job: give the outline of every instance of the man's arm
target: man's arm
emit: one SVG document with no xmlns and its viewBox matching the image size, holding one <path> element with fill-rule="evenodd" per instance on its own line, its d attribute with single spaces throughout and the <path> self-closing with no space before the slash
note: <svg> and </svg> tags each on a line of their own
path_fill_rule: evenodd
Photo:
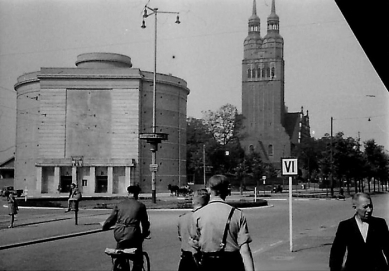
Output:
<svg viewBox="0 0 389 271">
<path fill-rule="evenodd" d="M 385 220 L 383 218 L 383 227 L 381 235 L 382 239 L 383 248 L 383 252 L 386 258 L 388 263 L 389 263 L 389 230 Z"/>
<path fill-rule="evenodd" d="M 338 271 L 342 270 L 342 266 L 344 257 L 346 250 L 346 242 L 345 238 L 346 234 L 344 227 L 344 223 L 341 222 L 338 227 L 335 238 L 333 242 L 333 244 L 331 248 L 329 262 L 329 266 L 331 271 Z"/>
<path fill-rule="evenodd" d="M 142 216 L 140 220 L 142 228 L 142 231 L 143 237 L 146 237 L 150 235 L 150 224 L 146 208 L 144 205 L 142 209 L 141 216 Z"/>
<path fill-rule="evenodd" d="M 244 243 L 240 248 L 240 253 L 242 257 L 244 265 L 245 271 L 254 271 L 254 264 L 252 255 L 250 247 L 248 243 Z"/>
<path fill-rule="evenodd" d="M 181 225 L 180 227 L 181 222 L 181 218 L 180 216 L 177 224 L 178 235 L 178 239 L 181 241 L 182 241 L 181 232 Z"/>
<path fill-rule="evenodd" d="M 189 238 L 188 242 L 190 246 L 194 248 L 195 250 L 199 250 L 200 249 L 199 244 L 200 231 L 198 229 L 197 220 L 193 215 L 189 227 Z"/>
<path fill-rule="evenodd" d="M 102 230 L 108 230 L 113 226 L 116 224 L 118 211 L 118 207 L 116 206 L 115 206 L 110 216 L 107 218 L 102 227 Z"/>
</svg>

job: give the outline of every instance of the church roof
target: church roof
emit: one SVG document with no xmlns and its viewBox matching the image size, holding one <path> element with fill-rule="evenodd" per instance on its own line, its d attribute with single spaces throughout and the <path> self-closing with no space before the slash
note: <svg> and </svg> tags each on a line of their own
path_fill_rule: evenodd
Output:
<svg viewBox="0 0 389 271">
<path fill-rule="evenodd" d="M 285 116 L 285 125 L 284 123 L 285 129 L 288 135 L 292 138 L 294 131 L 295 127 L 298 127 L 299 118 L 300 112 L 296 112 L 292 113 L 286 113 Z"/>
</svg>

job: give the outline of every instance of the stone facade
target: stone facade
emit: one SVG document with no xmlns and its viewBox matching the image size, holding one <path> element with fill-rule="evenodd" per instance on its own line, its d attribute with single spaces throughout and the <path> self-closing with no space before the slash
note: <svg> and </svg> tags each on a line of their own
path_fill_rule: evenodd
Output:
<svg viewBox="0 0 389 271">
<path fill-rule="evenodd" d="M 267 33 L 264 38 L 261 37 L 260 26 L 261 21 L 256 12 L 256 1 L 254 0 L 252 15 L 249 19 L 248 26 L 248 35 L 244 42 L 244 58 L 242 62 L 242 112 L 244 119 L 245 138 L 243 139 L 242 144 L 246 152 L 255 151 L 261 154 L 262 160 L 267 163 L 272 163 L 276 168 L 280 168 L 280 164 L 281 158 L 290 156 L 293 148 L 304 136 L 310 136 L 309 127 L 309 117 L 302 112 L 296 113 L 288 113 L 284 101 L 284 80 L 285 76 L 284 72 L 285 68 L 284 55 L 284 41 L 282 37 L 279 33 L 279 19 L 275 9 L 275 0 L 272 1 L 271 13 L 267 20 Z"/>
<path fill-rule="evenodd" d="M 29 194 L 43 194 L 66 193 L 71 183 L 76 182 L 85 195 L 102 194 L 113 195 L 126 193 L 126 187 L 131 184 L 139 184 L 143 192 L 151 192 L 151 173 L 149 169 L 151 154 L 149 144 L 139 138 L 139 133 L 152 133 L 153 89 L 153 73 L 132 68 L 131 58 L 120 54 L 102 53 L 88 53 L 77 56 L 76 68 L 43 68 L 39 71 L 20 76 L 15 86 L 17 93 L 17 125 L 15 175 L 15 188 L 28 186 Z M 186 112 L 188 89 L 185 81 L 172 75 L 157 74 L 157 89 L 156 116 L 157 132 L 168 134 L 168 140 L 161 143 L 157 153 L 157 160 L 159 167 L 157 174 L 157 191 L 166 191 L 168 184 L 186 184 Z"/>
</svg>

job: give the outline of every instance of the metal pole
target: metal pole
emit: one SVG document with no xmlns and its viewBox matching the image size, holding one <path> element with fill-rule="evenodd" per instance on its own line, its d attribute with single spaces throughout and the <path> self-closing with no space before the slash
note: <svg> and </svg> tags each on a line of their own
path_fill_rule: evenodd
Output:
<svg viewBox="0 0 389 271">
<path fill-rule="evenodd" d="M 330 166 L 331 174 L 330 179 L 331 197 L 334 195 L 333 177 L 333 139 L 332 141 L 333 135 L 333 117 L 331 117 L 331 132 L 330 141 L 331 145 L 330 154 Z"/>
<path fill-rule="evenodd" d="M 154 9 L 155 21 L 155 30 L 154 51 L 154 66 L 153 87 L 153 113 L 152 132 L 156 134 L 156 82 L 157 62 L 157 12 L 157 8 Z M 156 172 L 154 169 L 152 172 L 152 202 L 156 204 Z M 157 145 L 156 147 L 152 152 L 152 164 L 156 164 L 156 157 Z"/>
<path fill-rule="evenodd" d="M 204 184 L 204 188 L 206 185 L 206 170 L 205 155 L 205 144 L 203 144 L 203 170 Z"/>
<path fill-rule="evenodd" d="M 289 176 L 289 228 L 290 246 L 290 251 L 293 252 L 293 236 L 292 223 L 293 219 L 292 212 L 292 176 Z"/>
</svg>

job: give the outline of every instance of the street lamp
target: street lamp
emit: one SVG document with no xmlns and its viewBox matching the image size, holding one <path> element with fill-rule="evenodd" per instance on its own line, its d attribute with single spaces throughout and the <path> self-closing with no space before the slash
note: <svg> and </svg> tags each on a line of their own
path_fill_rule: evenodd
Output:
<svg viewBox="0 0 389 271">
<path fill-rule="evenodd" d="M 145 20 L 144 19 L 154 14 L 155 21 L 154 50 L 154 65 L 153 88 L 153 101 L 152 124 L 152 133 L 140 135 L 140 139 L 146 139 L 150 144 L 152 155 L 152 159 L 150 167 L 150 170 L 152 174 L 152 202 L 156 204 L 156 173 L 158 169 L 158 165 L 156 163 L 156 152 L 158 148 L 158 144 L 163 140 L 167 140 L 167 134 L 159 133 L 156 132 L 156 81 L 157 59 L 157 17 L 158 13 L 173 14 L 177 15 L 176 21 L 175 23 L 179 24 L 179 13 L 177 12 L 159 11 L 158 8 L 152 8 L 146 5 L 145 4 L 142 23 L 141 28 L 146 28 Z M 152 11 L 148 14 L 148 10 Z"/>
</svg>

